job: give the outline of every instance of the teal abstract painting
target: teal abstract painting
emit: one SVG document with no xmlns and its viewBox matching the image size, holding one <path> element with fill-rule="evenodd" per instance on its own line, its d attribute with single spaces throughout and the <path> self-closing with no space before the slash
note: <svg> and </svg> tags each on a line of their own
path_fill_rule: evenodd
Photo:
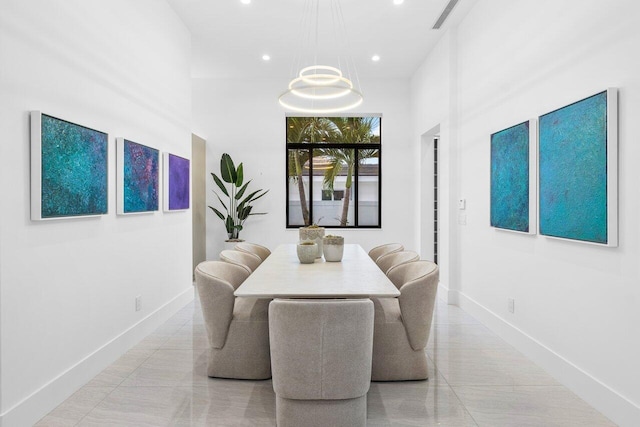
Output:
<svg viewBox="0 0 640 427">
<path fill-rule="evenodd" d="M 154 211 L 158 210 L 159 194 L 159 151 L 153 148 L 124 139 L 123 144 L 123 155 L 122 159 L 123 175 L 123 213 L 134 213 Z"/>
<path fill-rule="evenodd" d="M 539 211 L 540 231 L 543 235 L 602 244 L 608 243 L 608 204 L 607 101 L 607 92 L 605 91 L 541 116 L 539 120 Z"/>
<path fill-rule="evenodd" d="M 524 232 L 529 232 L 530 227 L 529 218 L 530 209 L 529 202 L 530 163 L 529 154 L 530 150 L 529 125 L 528 121 L 495 133 L 491 135 L 491 202 L 490 223 L 492 227 Z"/>
<path fill-rule="evenodd" d="M 32 156 L 40 156 L 40 176 L 36 173 L 31 179 L 40 179 L 40 216 L 31 214 L 34 219 L 47 219 L 106 214 L 108 209 L 108 137 L 105 133 L 47 115 L 38 113 L 32 116 L 32 120 L 40 120 L 39 138 L 39 152 L 32 152 Z"/>
</svg>

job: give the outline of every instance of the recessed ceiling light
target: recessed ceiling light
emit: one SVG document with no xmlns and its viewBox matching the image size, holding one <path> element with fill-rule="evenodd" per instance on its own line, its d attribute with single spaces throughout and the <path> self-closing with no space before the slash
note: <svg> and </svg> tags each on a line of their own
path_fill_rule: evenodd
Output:
<svg viewBox="0 0 640 427">
<path fill-rule="evenodd" d="M 263 60 L 265 61 L 269 61 L 271 58 L 268 54 L 264 54 L 262 57 Z"/>
<path fill-rule="evenodd" d="M 395 5 L 399 5 L 403 3 L 405 1 L 403 0 L 393 0 L 393 4 Z M 243 0 L 244 3 L 245 0 Z"/>
<path fill-rule="evenodd" d="M 380 56 L 378 55 L 373 55 L 371 59 L 372 59 L 372 61 L 376 62 L 380 60 Z"/>
<path fill-rule="evenodd" d="M 242 4 L 245 4 L 246 5 L 251 3 L 251 0 L 240 0 Z M 395 0 L 393 1 L 397 1 L 399 0 Z"/>
</svg>

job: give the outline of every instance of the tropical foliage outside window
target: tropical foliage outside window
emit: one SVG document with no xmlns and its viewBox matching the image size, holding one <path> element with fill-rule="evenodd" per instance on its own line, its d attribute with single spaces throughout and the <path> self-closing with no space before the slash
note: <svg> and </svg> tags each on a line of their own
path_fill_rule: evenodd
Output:
<svg viewBox="0 0 640 427">
<path fill-rule="evenodd" d="M 381 224 L 380 214 L 381 123 L 381 117 L 286 117 L 287 143 L 287 227 L 298 227 L 314 223 L 326 227 L 379 228 Z"/>
</svg>

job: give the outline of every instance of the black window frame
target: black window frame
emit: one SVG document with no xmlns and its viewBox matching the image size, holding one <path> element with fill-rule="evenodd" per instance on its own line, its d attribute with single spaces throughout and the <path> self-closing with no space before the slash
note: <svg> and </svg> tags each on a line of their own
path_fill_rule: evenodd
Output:
<svg viewBox="0 0 640 427">
<path fill-rule="evenodd" d="M 336 149 L 350 149 L 354 150 L 355 162 L 353 180 L 352 202 L 354 211 L 354 224 L 345 226 L 337 225 L 329 225 L 317 224 L 325 228 L 332 229 L 382 229 L 382 115 L 337 115 L 335 116 L 313 116 L 318 118 L 339 117 L 379 117 L 380 141 L 375 143 L 338 143 L 312 142 L 292 143 L 286 142 L 285 151 L 286 215 L 285 220 L 287 229 L 292 229 L 304 227 L 304 224 L 290 224 L 289 217 L 290 212 L 289 187 L 290 176 L 289 173 L 289 150 L 309 150 L 311 159 L 313 156 L 313 151 L 317 149 L 335 148 Z M 359 217 L 358 189 L 359 185 L 359 150 L 364 150 L 368 149 L 378 149 L 378 225 L 358 225 Z M 311 223 L 313 219 L 313 162 L 309 161 L 309 180 L 308 191 L 309 197 L 308 204 L 309 216 Z M 288 119 L 291 117 L 311 117 L 309 116 L 297 116 L 289 115 L 285 117 L 285 126 L 286 132 L 285 141 L 289 140 L 288 136 L 289 132 Z"/>
</svg>

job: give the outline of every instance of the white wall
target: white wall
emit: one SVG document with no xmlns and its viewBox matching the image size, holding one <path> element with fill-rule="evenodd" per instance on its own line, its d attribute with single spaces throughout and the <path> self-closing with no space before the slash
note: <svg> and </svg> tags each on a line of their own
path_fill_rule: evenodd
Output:
<svg viewBox="0 0 640 427">
<path fill-rule="evenodd" d="M 419 171 L 416 175 L 419 181 L 416 197 L 420 205 L 419 221 L 414 226 L 416 230 L 420 230 L 420 247 L 431 246 L 433 242 L 433 137 L 439 135 L 438 156 L 438 171 L 439 181 L 438 196 L 439 224 L 438 263 L 440 271 L 440 296 L 448 299 L 450 303 L 457 303 L 457 290 L 459 286 L 458 253 L 458 231 L 455 225 L 457 219 L 450 214 L 457 210 L 458 160 L 458 147 L 455 109 L 456 105 L 452 100 L 457 98 L 456 87 L 450 77 L 456 70 L 456 56 L 450 53 L 455 50 L 456 38 L 455 33 L 447 31 L 411 79 L 411 96 L 410 100 L 413 138 L 415 149 L 415 162 Z M 428 254 L 433 252 L 432 248 L 422 254 L 423 258 L 429 258 Z"/>
<path fill-rule="evenodd" d="M 51 409 L 194 296 L 191 283 L 191 212 L 123 217 L 116 217 L 115 137 L 120 136 L 186 157 L 190 157 L 190 36 L 183 24 L 166 3 L 153 0 L 96 0 L 4 0 L 0 7 L 0 126 L 3 136 L 0 146 L 0 236 L 0 322 L 0 424 L 4 425 L 30 425 Z M 37 110 L 109 133 L 109 214 L 99 218 L 30 222 L 29 110 Z M 135 312 L 135 296 L 142 296 L 142 311 Z"/>
<path fill-rule="evenodd" d="M 245 177 L 253 179 L 252 188 L 270 189 L 269 193 L 255 204 L 254 210 L 267 211 L 268 215 L 251 217 L 240 234 L 241 238 L 275 248 L 278 244 L 298 241 L 297 229 L 286 229 L 285 113 L 276 100 L 289 83 L 285 75 L 282 80 L 233 80 L 193 79 L 193 100 L 194 132 L 206 139 L 208 144 L 207 160 L 209 172 L 219 172 L 220 155 L 227 151 L 236 163 L 243 162 Z M 413 150 L 410 138 L 409 85 L 407 81 L 384 80 L 380 81 L 363 81 L 364 102 L 355 113 L 382 113 L 382 229 L 340 230 L 347 242 L 359 243 L 367 250 L 379 244 L 391 242 L 402 242 L 407 249 L 418 250 L 418 237 L 412 226 L 417 220 L 417 203 L 414 197 L 416 166 L 413 160 Z M 224 224 L 210 211 L 207 220 L 207 259 L 217 259 L 226 238 Z M 213 205 L 215 196 L 211 192 L 215 186 L 211 178 L 208 183 L 208 202 Z"/>
<path fill-rule="evenodd" d="M 640 129 L 640 58 L 635 53 L 640 45 L 640 29 L 637 25 L 640 5 L 633 0 L 618 0 L 605 3 L 597 0 L 538 1 L 480 0 L 458 27 L 441 44 L 440 49 L 447 49 L 455 67 L 445 76 L 422 68 L 412 80 L 412 106 L 427 111 L 425 115 L 415 115 L 413 141 L 418 144 L 420 135 L 437 121 L 449 121 L 452 131 L 457 132 L 459 179 L 451 184 L 455 197 L 467 198 L 467 224 L 455 226 L 459 234 L 458 264 L 460 280 L 457 289 L 462 307 L 470 311 L 614 421 L 622 425 L 640 425 L 640 370 L 636 367 L 640 356 L 640 344 L 635 329 L 640 323 L 640 227 L 637 220 L 640 198 L 636 184 L 640 178 L 636 160 L 640 157 L 640 147 L 636 142 Z M 497 231 L 489 227 L 489 137 L 491 133 L 547 112 L 608 88 L 619 87 L 619 214 L 620 244 L 618 248 L 606 248 Z M 450 86 L 449 106 L 433 110 L 433 96 L 442 96 L 440 85 Z M 507 312 L 508 297 L 516 298 L 515 314 Z M 458 212 L 454 210 L 449 219 L 455 224 Z M 425 61 L 433 64 L 437 51 Z"/>
</svg>

